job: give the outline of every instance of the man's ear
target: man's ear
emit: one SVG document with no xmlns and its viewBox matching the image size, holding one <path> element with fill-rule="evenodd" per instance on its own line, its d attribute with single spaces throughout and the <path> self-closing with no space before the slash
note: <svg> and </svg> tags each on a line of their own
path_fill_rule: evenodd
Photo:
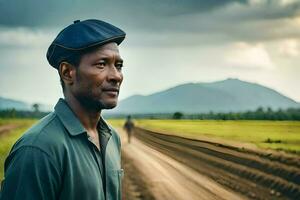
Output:
<svg viewBox="0 0 300 200">
<path fill-rule="evenodd" d="M 75 67 L 71 64 L 67 62 L 61 62 L 59 68 L 59 74 L 61 78 L 64 82 L 66 84 L 71 85 L 75 82 L 74 81 L 76 75 L 76 71 Z"/>
</svg>

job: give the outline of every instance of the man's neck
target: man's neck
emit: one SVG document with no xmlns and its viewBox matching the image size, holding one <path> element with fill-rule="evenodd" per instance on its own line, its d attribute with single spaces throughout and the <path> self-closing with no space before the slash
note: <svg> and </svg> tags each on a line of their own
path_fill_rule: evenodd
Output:
<svg viewBox="0 0 300 200">
<path fill-rule="evenodd" d="M 70 97 L 65 97 L 65 99 L 68 104 L 77 117 L 84 127 L 88 132 L 95 132 L 97 129 L 97 125 L 99 120 L 101 116 L 101 111 L 97 112 L 86 109 L 87 108 L 82 105 L 81 105 L 79 101 L 73 97 L 73 99 L 72 96 L 68 96 Z"/>
</svg>

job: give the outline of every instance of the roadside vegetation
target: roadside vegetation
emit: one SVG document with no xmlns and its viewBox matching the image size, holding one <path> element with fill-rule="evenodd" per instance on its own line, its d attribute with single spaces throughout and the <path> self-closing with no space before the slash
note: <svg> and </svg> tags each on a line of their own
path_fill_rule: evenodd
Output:
<svg viewBox="0 0 300 200">
<path fill-rule="evenodd" d="M 136 122 L 137 126 L 150 130 L 163 133 L 198 139 L 209 138 L 221 139 L 246 143 L 251 143 L 261 148 L 267 148 L 300 154 L 300 121 L 266 121 L 252 120 L 248 121 L 244 120 L 171 120 L 147 120 L 137 119 Z M 109 120 L 115 126 L 122 126 L 123 120 Z"/>
<path fill-rule="evenodd" d="M 36 119 L 4 119 L 0 118 L 0 128 L 4 126 L 12 125 L 14 127 L 10 130 L 0 131 L 0 181 L 3 179 L 4 175 L 4 162 L 7 156 L 10 151 L 12 146 L 15 142 L 32 124 L 36 122 Z"/>
</svg>

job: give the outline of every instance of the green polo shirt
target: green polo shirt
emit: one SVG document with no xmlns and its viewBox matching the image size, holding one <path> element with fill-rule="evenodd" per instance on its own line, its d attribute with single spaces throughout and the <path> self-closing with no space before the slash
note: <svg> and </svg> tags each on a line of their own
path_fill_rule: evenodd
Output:
<svg viewBox="0 0 300 200">
<path fill-rule="evenodd" d="M 98 129 L 100 141 L 100 152 L 90 139 L 87 132 L 78 119 L 64 100 L 60 99 L 55 107 L 55 111 L 51 113 L 42 119 L 25 133 L 14 145 L 10 153 L 5 162 L 5 177 L 1 185 L 0 200 L 22 199 L 23 200 L 49 199 L 77 200 L 121 200 L 121 180 L 123 173 L 120 162 L 120 139 L 117 133 L 101 118 L 98 124 Z"/>
</svg>

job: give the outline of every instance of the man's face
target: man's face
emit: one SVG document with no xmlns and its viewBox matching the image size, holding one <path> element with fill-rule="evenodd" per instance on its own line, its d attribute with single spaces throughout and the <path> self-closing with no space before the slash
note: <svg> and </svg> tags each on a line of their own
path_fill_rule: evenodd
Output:
<svg viewBox="0 0 300 200">
<path fill-rule="evenodd" d="M 76 71 L 76 77 L 74 83 L 71 88 L 71 90 L 76 99 L 84 106 L 89 109 L 99 111 L 103 109 L 109 109 L 114 108 L 117 104 L 120 86 L 123 79 L 123 75 L 121 71 L 123 66 L 123 61 L 120 57 L 118 47 L 116 43 L 108 43 L 98 48 L 94 51 L 90 53 L 84 54 L 81 59 L 80 63 Z"/>
</svg>

